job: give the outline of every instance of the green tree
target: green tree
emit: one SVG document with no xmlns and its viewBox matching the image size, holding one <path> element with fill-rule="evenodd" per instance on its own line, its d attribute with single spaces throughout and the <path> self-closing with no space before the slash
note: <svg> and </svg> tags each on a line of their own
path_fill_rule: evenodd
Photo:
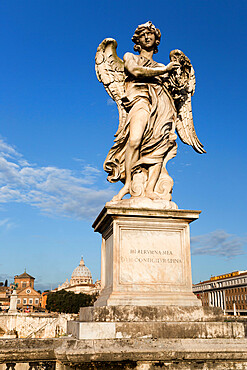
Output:
<svg viewBox="0 0 247 370">
<path fill-rule="evenodd" d="M 80 308 L 81 307 L 92 306 L 97 297 L 96 293 L 95 295 L 90 295 L 82 293 L 76 294 L 73 292 L 68 292 L 64 290 L 63 290 L 53 293 L 54 292 L 49 293 L 47 297 L 46 309 L 53 312 L 68 313 L 78 313 Z"/>
</svg>

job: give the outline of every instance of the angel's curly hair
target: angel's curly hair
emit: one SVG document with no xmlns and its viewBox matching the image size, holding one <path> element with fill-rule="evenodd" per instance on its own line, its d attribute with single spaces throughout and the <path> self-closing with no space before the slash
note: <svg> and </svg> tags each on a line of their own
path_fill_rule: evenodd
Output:
<svg viewBox="0 0 247 370">
<path fill-rule="evenodd" d="M 140 53 L 141 49 L 141 45 L 140 47 L 139 42 L 140 34 L 146 29 L 155 34 L 155 37 L 156 41 L 154 49 L 154 53 L 157 53 L 158 51 L 158 45 L 160 44 L 161 34 L 160 30 L 153 25 L 151 21 L 149 21 L 145 23 L 140 25 L 136 28 L 135 32 L 132 38 L 132 40 L 135 44 L 134 46 L 134 50 Z"/>
</svg>

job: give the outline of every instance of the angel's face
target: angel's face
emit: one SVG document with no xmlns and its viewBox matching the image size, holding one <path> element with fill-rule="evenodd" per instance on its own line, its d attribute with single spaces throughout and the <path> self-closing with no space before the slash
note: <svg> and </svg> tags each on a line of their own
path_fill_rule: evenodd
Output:
<svg viewBox="0 0 247 370">
<path fill-rule="evenodd" d="M 151 50 L 155 45 L 156 38 L 154 33 L 147 29 L 140 34 L 139 39 L 139 45 L 140 45 L 142 49 Z"/>
</svg>

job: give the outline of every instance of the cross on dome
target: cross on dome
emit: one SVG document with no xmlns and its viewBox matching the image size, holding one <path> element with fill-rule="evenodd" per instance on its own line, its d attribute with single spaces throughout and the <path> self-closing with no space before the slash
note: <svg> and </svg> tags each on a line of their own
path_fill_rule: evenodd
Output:
<svg viewBox="0 0 247 370">
<path fill-rule="evenodd" d="M 83 259 L 83 256 L 81 256 L 80 264 L 78 265 L 83 266 L 85 266 L 85 263 Z"/>
</svg>

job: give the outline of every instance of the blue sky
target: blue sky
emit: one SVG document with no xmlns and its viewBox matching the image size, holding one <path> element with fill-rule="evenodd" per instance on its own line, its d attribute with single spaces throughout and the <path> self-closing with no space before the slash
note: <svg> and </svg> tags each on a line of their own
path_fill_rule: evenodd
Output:
<svg viewBox="0 0 247 370">
<path fill-rule="evenodd" d="M 0 51 L 0 245 L 1 249 L 0 270 L 0 281 L 7 278 L 12 282 L 14 274 L 21 274 L 25 270 L 36 278 L 36 287 L 42 289 L 53 288 L 70 277 L 73 270 L 79 263 L 82 254 L 95 279 L 100 277 L 100 235 L 94 233 L 91 224 L 104 205 L 119 189 L 119 184 L 108 184 L 102 166 L 105 158 L 113 142 L 113 136 L 117 128 L 118 116 L 116 108 L 95 76 L 94 67 L 94 57 L 98 45 L 106 37 L 114 37 L 118 43 L 118 55 L 122 58 L 125 52 L 133 50 L 132 35 L 137 25 L 150 20 L 161 29 L 162 37 L 156 60 L 165 64 L 169 63 L 169 52 L 173 49 L 181 49 L 191 60 L 195 70 L 197 83 L 192 105 L 196 130 L 207 151 L 207 155 L 200 155 L 178 140 L 179 149 L 177 157 L 168 163 L 168 170 L 175 181 L 173 199 L 181 209 L 201 209 L 202 213 L 199 220 L 191 224 L 193 282 L 203 280 L 215 274 L 247 269 L 246 246 L 247 237 L 246 196 L 247 181 L 246 142 L 247 131 L 246 118 L 246 1 L 209 0 L 182 1 L 122 1 L 88 2 L 80 0 L 55 0 L 15 1 L 9 0 L 0 2 Z"/>
</svg>

